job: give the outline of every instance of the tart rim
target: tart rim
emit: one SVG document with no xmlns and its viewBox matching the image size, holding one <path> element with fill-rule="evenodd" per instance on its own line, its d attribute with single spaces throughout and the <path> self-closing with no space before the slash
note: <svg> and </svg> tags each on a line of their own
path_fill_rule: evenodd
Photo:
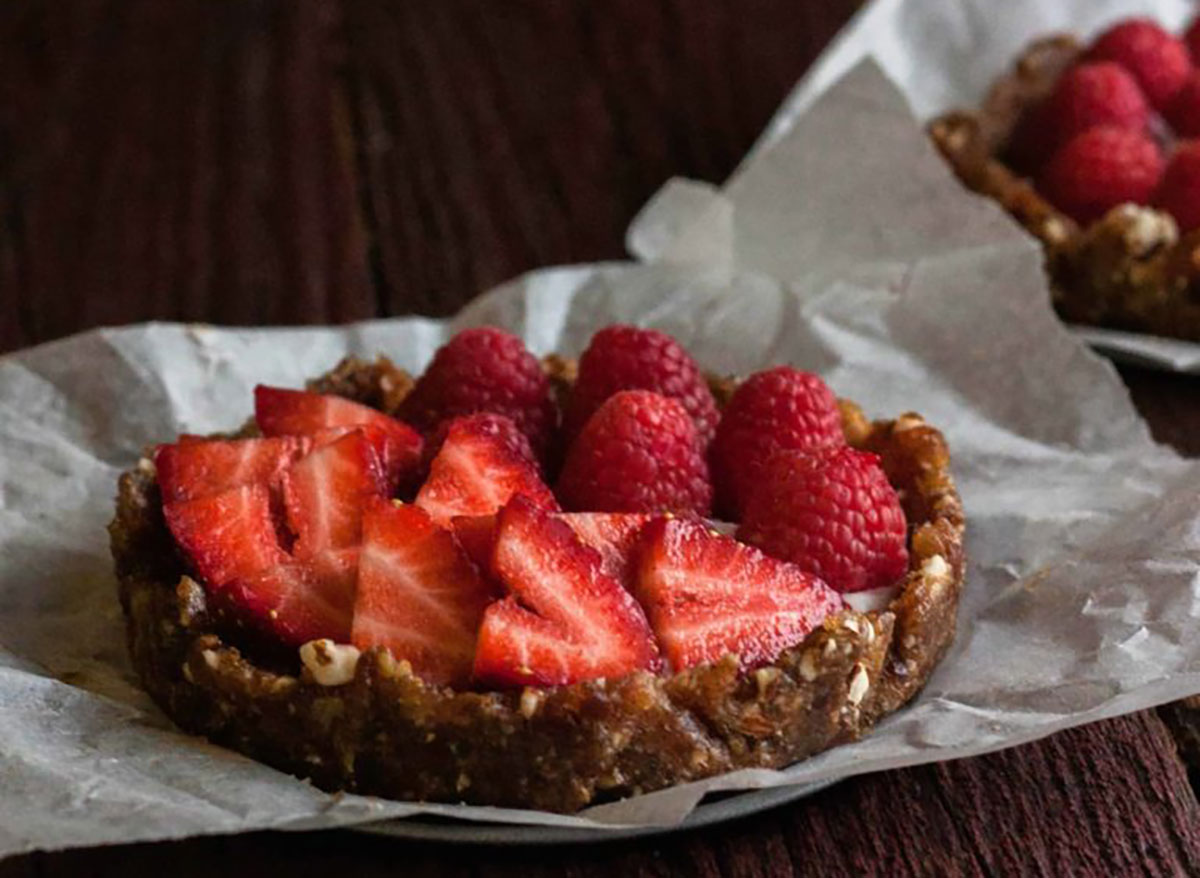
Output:
<svg viewBox="0 0 1200 878">
<path fill-rule="evenodd" d="M 981 105 L 973 110 L 952 110 L 933 119 L 927 127 L 932 140 L 963 186 L 996 202 L 1042 244 L 1055 307 L 1068 321 L 1200 342 L 1200 229 L 1181 235 L 1172 216 L 1148 206 L 1125 203 L 1083 227 L 1055 207 L 1002 158 L 1021 115 L 1048 94 L 1064 70 L 1079 57 L 1083 45 L 1071 33 L 1054 33 L 1035 38 L 1016 56 L 1009 69 L 998 75 Z"/>
</svg>

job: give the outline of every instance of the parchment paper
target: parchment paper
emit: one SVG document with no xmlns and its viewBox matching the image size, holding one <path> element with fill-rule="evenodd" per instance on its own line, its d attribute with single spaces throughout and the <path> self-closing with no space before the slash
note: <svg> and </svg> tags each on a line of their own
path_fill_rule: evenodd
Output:
<svg viewBox="0 0 1200 878">
<path fill-rule="evenodd" d="M 988 202 L 967 196 L 929 148 L 896 90 L 868 65 L 828 93 L 683 234 L 642 229 L 677 244 L 677 263 L 584 265 L 532 273 L 493 291 L 448 323 L 416 319 L 371 322 L 337 329 L 241 330 L 157 324 L 95 331 L 0 359 L 0 853 L 261 828 L 310 829 L 423 812 L 490 821 L 598 826 L 675 823 L 710 788 L 742 788 L 808 781 L 985 752 L 1200 690 L 1199 469 L 1152 443 L 1114 370 L 1071 336 L 1048 309 L 1037 248 Z M 297 385 L 347 354 L 383 354 L 419 370 L 440 342 L 461 326 L 493 322 L 522 334 L 533 351 L 578 353 L 594 329 L 616 319 L 673 332 L 709 369 L 741 373 L 784 360 L 822 373 L 840 395 L 859 400 L 873 417 L 918 410 L 947 432 L 969 519 L 969 571 L 957 642 L 921 697 L 867 738 L 781 772 L 742 772 L 565 817 L 524 811 L 409 804 L 327 794 L 271 769 L 174 731 L 138 687 L 127 662 L 106 537 L 117 474 L 150 442 L 238 425 L 251 411 L 250 388 L 257 382 Z"/>
<path fill-rule="evenodd" d="M 1178 31 L 1200 11 L 1194 0 L 873 0 L 864 6 L 826 49 L 780 107 L 746 162 L 777 141 L 824 90 L 861 60 L 871 56 L 900 88 L 919 118 L 925 120 L 950 109 L 977 107 L 996 76 L 1010 67 L 1016 54 L 1033 39 L 1051 32 L 1072 32 L 1086 39 L 1120 18 L 1145 14 Z M 1116 330 L 1079 326 L 1076 333 L 1093 347 L 1117 361 L 1161 370 L 1200 374 L 1200 343 Z M 692 181 L 674 181 L 671 205 L 672 218 L 653 217 L 656 233 L 669 236 L 705 209 L 716 188 Z M 631 253 L 655 255 L 667 241 L 631 242 Z"/>
</svg>

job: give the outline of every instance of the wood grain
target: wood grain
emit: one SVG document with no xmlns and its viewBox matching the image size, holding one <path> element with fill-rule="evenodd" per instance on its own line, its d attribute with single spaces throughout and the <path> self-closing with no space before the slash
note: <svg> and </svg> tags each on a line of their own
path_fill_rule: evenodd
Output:
<svg viewBox="0 0 1200 878">
<path fill-rule="evenodd" d="M 382 314 L 449 313 L 481 289 L 538 265 L 621 256 L 623 228 L 648 196 L 672 174 L 719 181 L 730 172 L 787 90 L 856 5 L 852 0 L 611 0 L 520 0 L 486 5 L 463 0 L 320 0 L 217 2 L 213 0 L 9 0 L 0 11 L 0 351 L 97 325 L 157 318 L 242 323 L 334 322 Z M 715 829 L 641 844 L 519 852 L 402 844 L 344 832 L 299 836 L 266 833 L 23 857 L 0 864 L 0 876 L 90 874 L 299 874 L 519 875 L 847 875 L 1200 873 L 1197 803 L 1164 725 L 1149 712 L 1094 725 L 992 756 L 853 779 L 796 805 Z M 1200 417 L 1195 380 L 1124 369 L 1133 397 L 1159 437 L 1188 453 L 1200 453 Z"/>
<path fill-rule="evenodd" d="M 825 876 L 1018 875 L 1180 875 L 1200 873 L 1200 810 L 1171 752 L 1170 738 L 1149 712 L 1054 736 L 1043 743 L 976 759 L 852 779 L 802 802 L 715 828 L 644 842 L 538 849 L 477 848 L 414 844 L 343 832 L 304 836 L 264 834 L 72 852 L 37 858 L 38 875 L 71 875 L 86 870 L 95 875 L 207 875 L 217 861 L 241 874 L 270 874 L 277 868 L 299 875 L 328 876 L 351 862 L 358 875 L 394 875 L 401 856 L 406 876 L 549 876 L 650 878 L 658 875 L 751 876 L 820 874 Z"/>
</svg>

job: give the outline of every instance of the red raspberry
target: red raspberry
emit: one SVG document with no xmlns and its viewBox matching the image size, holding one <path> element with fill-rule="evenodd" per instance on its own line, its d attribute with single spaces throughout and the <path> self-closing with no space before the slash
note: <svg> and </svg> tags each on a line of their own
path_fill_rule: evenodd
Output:
<svg viewBox="0 0 1200 878">
<path fill-rule="evenodd" d="M 1047 99 L 1023 117 L 1014 134 L 1011 158 L 1023 168 L 1039 169 L 1059 147 L 1076 135 L 1098 125 L 1107 125 L 1139 131 L 1146 129 L 1150 112 L 1145 97 L 1133 76 L 1118 64 L 1110 61 L 1077 65 L 1064 73 Z"/>
<path fill-rule="evenodd" d="M 1159 207 L 1172 215 L 1182 231 L 1187 232 L 1200 227 L 1200 142 L 1192 141 L 1180 145 L 1171 157 L 1154 202 Z"/>
<path fill-rule="evenodd" d="M 1040 191 L 1054 205 L 1081 223 L 1090 223 L 1117 205 L 1128 202 L 1147 204 L 1157 187 L 1163 172 L 1163 161 L 1157 145 L 1144 134 L 1114 127 L 1098 127 L 1077 135 L 1056 152 L 1044 169 L 1038 184 Z"/>
<path fill-rule="evenodd" d="M 1165 113 L 1166 119 L 1176 134 L 1182 137 L 1194 137 L 1200 135 L 1200 71 L 1193 71 L 1172 100 Z"/>
<path fill-rule="evenodd" d="M 696 423 L 697 430 L 705 447 L 711 439 L 719 415 L 713 396 L 696 363 L 677 341 L 663 332 L 624 325 L 613 325 L 596 332 L 579 361 L 578 375 L 564 410 L 564 432 L 568 438 L 574 437 L 603 402 L 619 391 L 635 389 L 650 390 L 679 401 Z"/>
<path fill-rule="evenodd" d="M 1098 37 L 1087 53 L 1088 60 L 1104 60 L 1116 62 L 1126 68 L 1137 80 L 1150 103 L 1157 109 L 1164 110 L 1186 79 L 1191 69 L 1191 59 L 1187 48 L 1182 41 L 1165 30 L 1155 22 L 1146 18 L 1131 18 L 1113 26 Z"/>
<path fill-rule="evenodd" d="M 845 447 L 816 452 L 782 451 L 769 461 L 760 484 L 750 498 L 736 538 L 818 576 L 838 591 L 849 592 L 892 585 L 904 575 L 908 566 L 906 519 L 895 491 L 886 478 L 877 455 Z"/>
<path fill-rule="evenodd" d="M 712 486 L 694 422 L 680 402 L 650 391 L 632 390 L 616 393 L 600 406 L 569 448 L 558 484 L 559 498 L 567 509 L 578 511 L 659 513 L 664 512 L 708 514 L 711 508 Z"/>
<path fill-rule="evenodd" d="M 761 482 L 763 466 L 774 453 L 782 449 L 808 450 L 845 443 L 836 397 L 818 376 L 787 366 L 780 366 L 751 375 L 736 390 L 726 406 L 710 451 L 719 509 L 727 516 L 736 518 L 753 486 Z"/>
<path fill-rule="evenodd" d="M 483 327 L 461 331 L 441 347 L 402 405 L 399 417 L 427 433 L 432 432 L 442 421 L 459 416 L 488 411 L 511 419 L 529 439 L 536 452 L 544 453 L 556 425 L 557 415 L 548 379 L 536 358 L 527 351 L 520 339 L 497 328 Z"/>
</svg>

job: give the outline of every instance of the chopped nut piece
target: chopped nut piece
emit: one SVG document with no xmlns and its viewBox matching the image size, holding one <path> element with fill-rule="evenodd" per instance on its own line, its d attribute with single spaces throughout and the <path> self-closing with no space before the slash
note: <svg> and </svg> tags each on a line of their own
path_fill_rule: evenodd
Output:
<svg viewBox="0 0 1200 878">
<path fill-rule="evenodd" d="M 860 664 L 856 664 L 850 683 L 847 698 L 849 703 L 856 706 L 861 703 L 868 691 L 870 686 L 870 680 L 869 675 L 865 667 Z"/>
<path fill-rule="evenodd" d="M 305 643 L 299 650 L 301 661 L 317 683 L 323 686 L 340 686 L 353 679 L 361 653 L 355 646 L 344 644 L 337 644 L 326 638 Z"/>
</svg>

